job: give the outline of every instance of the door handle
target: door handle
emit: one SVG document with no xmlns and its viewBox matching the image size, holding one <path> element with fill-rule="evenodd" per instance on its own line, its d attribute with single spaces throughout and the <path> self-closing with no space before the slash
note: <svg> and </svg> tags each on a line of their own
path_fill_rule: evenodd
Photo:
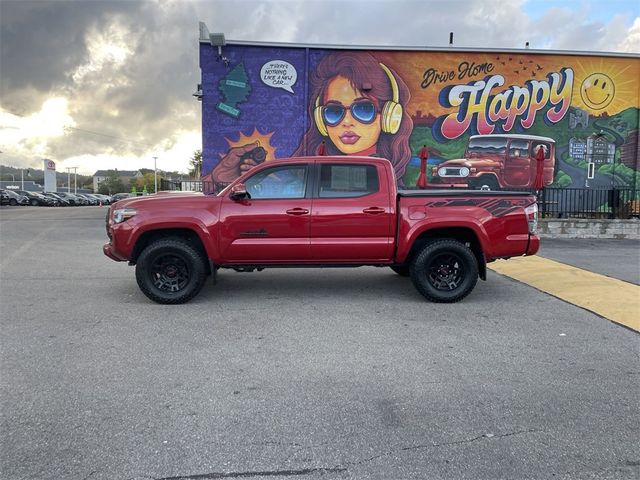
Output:
<svg viewBox="0 0 640 480">
<path fill-rule="evenodd" d="M 363 213 L 365 213 L 374 215 L 381 214 L 385 213 L 385 209 L 380 207 L 368 207 L 370 208 L 365 208 L 363 211 Z"/>
<path fill-rule="evenodd" d="M 287 210 L 286 209 L 286 213 L 290 215 L 297 215 L 295 216 L 305 215 L 309 213 L 309 210 L 302 208 L 295 208 Z"/>
</svg>

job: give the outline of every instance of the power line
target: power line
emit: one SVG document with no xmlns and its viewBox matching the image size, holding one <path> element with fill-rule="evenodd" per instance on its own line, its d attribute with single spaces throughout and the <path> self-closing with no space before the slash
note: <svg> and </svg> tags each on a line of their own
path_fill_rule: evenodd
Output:
<svg viewBox="0 0 640 480">
<path fill-rule="evenodd" d="M 148 144 L 124 138 L 92 131 L 69 126 L 65 126 L 64 128 L 73 130 L 81 132 L 100 136 L 117 140 L 136 144 L 150 148 L 153 148 L 153 145 Z"/>
<path fill-rule="evenodd" d="M 152 148 L 155 146 L 149 144 L 121 137 L 106 134 L 93 131 L 65 125 L 63 128 L 85 133 L 96 135 L 121 141 L 126 142 L 137 144 L 148 148 Z M 24 114 L 19 114 L 5 109 L 5 111 L 13 115 L 21 118 L 25 118 Z"/>
</svg>

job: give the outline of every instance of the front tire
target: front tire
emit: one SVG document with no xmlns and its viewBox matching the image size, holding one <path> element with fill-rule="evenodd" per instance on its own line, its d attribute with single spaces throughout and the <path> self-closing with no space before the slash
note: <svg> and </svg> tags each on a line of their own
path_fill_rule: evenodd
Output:
<svg viewBox="0 0 640 480">
<path fill-rule="evenodd" d="M 204 285 L 207 275 L 205 256 L 190 243 L 179 238 L 166 238 L 152 242 L 141 252 L 136 264 L 136 278 L 139 288 L 149 299 L 161 304 L 180 304 L 188 301 L 197 295 Z"/>
<path fill-rule="evenodd" d="M 453 303 L 461 300 L 471 292 L 477 283 L 478 275 L 478 265 L 474 254 L 468 247 L 458 241 L 451 239 L 443 239 L 430 242 L 413 258 L 410 269 L 411 279 L 416 289 L 426 298 L 431 301 L 441 303 Z"/>
</svg>

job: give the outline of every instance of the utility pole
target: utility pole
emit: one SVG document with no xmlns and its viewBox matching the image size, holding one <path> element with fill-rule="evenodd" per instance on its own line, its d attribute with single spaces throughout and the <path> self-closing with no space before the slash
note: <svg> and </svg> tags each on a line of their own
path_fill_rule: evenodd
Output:
<svg viewBox="0 0 640 480">
<path fill-rule="evenodd" d="M 157 193 L 157 158 L 159 158 L 155 156 L 151 158 L 155 159 L 154 160 L 154 193 Z"/>
</svg>

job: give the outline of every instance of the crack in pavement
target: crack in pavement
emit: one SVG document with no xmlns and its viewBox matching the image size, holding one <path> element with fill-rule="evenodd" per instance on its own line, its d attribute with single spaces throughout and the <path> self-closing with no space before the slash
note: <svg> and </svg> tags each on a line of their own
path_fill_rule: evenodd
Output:
<svg viewBox="0 0 640 480">
<path fill-rule="evenodd" d="M 315 473 L 340 473 L 348 470 L 347 466 L 354 465 L 361 465 L 386 456 L 392 455 L 393 453 L 428 448 L 466 444 L 474 442 L 484 438 L 490 439 L 493 438 L 497 439 L 516 435 L 539 432 L 543 430 L 530 429 L 511 432 L 499 435 L 489 434 L 484 434 L 472 438 L 457 441 L 438 443 L 434 443 L 397 448 L 384 453 L 367 458 L 359 461 L 351 462 L 345 462 L 344 466 L 338 465 L 331 468 L 327 467 L 311 468 L 292 470 L 257 471 L 235 472 L 215 472 L 200 474 L 184 475 L 165 477 L 143 477 L 155 480 L 209 480 L 229 478 L 242 478 L 276 476 L 296 476 L 307 475 Z M 292 442 L 289 446 L 303 446 Z M 280 442 L 272 442 L 276 444 Z"/>
<path fill-rule="evenodd" d="M 215 472 L 204 474 L 155 478 L 153 480 L 205 480 L 227 478 L 243 478 L 263 476 L 293 476 L 308 475 L 314 473 L 338 473 L 346 471 L 348 469 L 339 467 L 329 468 L 324 468 L 311 468 L 296 470 L 259 471 L 237 472 Z"/>
<path fill-rule="evenodd" d="M 538 432 L 542 431 L 533 429 L 531 430 L 524 430 L 506 433 L 501 435 L 488 434 L 484 434 L 473 438 L 450 442 L 436 443 L 397 448 L 381 454 L 356 462 L 349 462 L 350 465 L 360 465 L 392 454 L 398 452 L 445 446 L 457 445 L 469 443 L 485 438 L 503 438 L 515 435 Z"/>
</svg>

